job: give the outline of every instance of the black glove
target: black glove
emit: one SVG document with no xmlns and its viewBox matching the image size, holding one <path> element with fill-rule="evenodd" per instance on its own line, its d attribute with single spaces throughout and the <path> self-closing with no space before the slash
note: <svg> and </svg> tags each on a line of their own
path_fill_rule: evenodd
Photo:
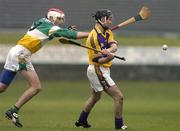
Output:
<svg viewBox="0 0 180 131">
<path fill-rule="evenodd" d="M 70 26 L 68 26 L 69 31 L 70 30 L 77 31 L 77 27 L 74 25 Z"/>
<path fill-rule="evenodd" d="M 19 64 L 19 70 L 27 70 L 26 60 L 23 54 L 21 54 L 18 56 Z"/>
</svg>

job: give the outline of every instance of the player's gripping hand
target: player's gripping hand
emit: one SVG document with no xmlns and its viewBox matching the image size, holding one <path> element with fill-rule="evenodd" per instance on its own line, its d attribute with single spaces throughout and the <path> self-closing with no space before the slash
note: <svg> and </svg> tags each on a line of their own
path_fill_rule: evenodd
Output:
<svg viewBox="0 0 180 131">
<path fill-rule="evenodd" d="M 73 26 L 68 26 L 69 31 L 70 30 L 77 31 L 77 26 L 75 25 L 71 25 Z"/>
<path fill-rule="evenodd" d="M 114 55 L 112 53 L 105 49 L 106 50 L 102 50 L 102 53 L 99 53 L 93 57 L 93 62 L 99 63 L 102 64 L 106 63 L 112 60 L 113 58 L 114 60 Z"/>
<path fill-rule="evenodd" d="M 19 70 L 27 70 L 27 67 L 25 58 L 23 54 L 21 54 L 18 56 L 19 64 Z"/>
<path fill-rule="evenodd" d="M 110 50 L 104 49 L 103 48 L 102 53 L 103 55 L 107 57 L 107 59 L 111 60 L 114 59 L 114 54 L 109 51 Z"/>
</svg>

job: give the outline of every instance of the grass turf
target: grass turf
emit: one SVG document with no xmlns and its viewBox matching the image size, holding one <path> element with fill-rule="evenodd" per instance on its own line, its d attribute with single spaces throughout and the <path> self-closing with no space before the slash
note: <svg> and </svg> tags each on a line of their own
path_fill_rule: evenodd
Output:
<svg viewBox="0 0 180 131">
<path fill-rule="evenodd" d="M 123 92 L 125 97 L 124 104 L 124 119 L 128 126 L 128 131 L 170 131 L 168 130 L 176 131 L 180 130 L 179 120 L 180 122 L 180 106 L 179 102 L 180 98 L 180 82 L 134 82 L 126 81 L 124 82 L 117 82 L 120 88 Z M 88 97 L 90 92 L 89 83 L 86 81 L 76 81 L 72 82 L 66 81 L 47 81 L 43 83 L 43 91 L 39 95 L 34 98 L 21 109 L 20 116 L 22 122 L 24 126 L 21 131 L 83 131 L 86 129 L 78 128 L 74 127 L 74 123 L 78 117 L 83 105 L 85 101 Z M 87 131 L 107 131 L 114 130 L 113 106 L 113 102 L 111 98 L 105 94 L 103 94 L 102 98 L 93 110 L 89 118 L 89 122 L 92 124 L 92 128 Z M 9 121 L 4 118 L 4 112 L 14 103 L 25 88 L 22 88 L 27 85 L 23 82 L 17 82 L 16 80 L 6 92 L 0 95 L 0 131 L 14 131 L 19 130 Z"/>
</svg>

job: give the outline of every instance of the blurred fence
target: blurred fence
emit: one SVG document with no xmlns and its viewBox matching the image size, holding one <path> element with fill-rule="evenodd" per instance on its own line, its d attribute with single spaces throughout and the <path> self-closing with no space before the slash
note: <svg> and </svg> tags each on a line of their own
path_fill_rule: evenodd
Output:
<svg viewBox="0 0 180 131">
<path fill-rule="evenodd" d="M 141 31 L 139 30 L 154 31 L 175 31 L 180 32 L 180 23 L 179 25 L 180 17 L 180 0 L 73 0 L 44 0 L 40 1 L 34 0 L 0 0 L 0 17 L 1 19 L 0 24 L 0 28 L 26 28 L 30 26 L 33 21 L 45 16 L 48 8 L 55 7 L 60 8 L 65 11 L 66 15 L 66 23 L 69 25 L 75 24 L 82 30 L 87 30 L 91 29 L 94 21 L 90 15 L 98 9 L 107 8 L 113 11 L 115 18 L 114 25 L 128 18 L 137 14 L 142 5 L 148 6 L 152 11 L 152 15 L 148 22 L 141 22 L 141 24 L 136 24 L 132 26 L 129 26 L 124 29 L 129 30 L 136 30 Z"/>
<path fill-rule="evenodd" d="M 180 52 L 180 48 L 170 48 L 166 51 L 162 51 L 160 47 L 159 48 L 155 47 L 123 47 L 118 50 L 117 55 L 126 57 L 127 61 L 125 62 L 118 60 L 114 60 L 114 64 L 111 69 L 112 69 L 112 77 L 117 80 L 180 80 L 180 58 L 179 60 Z M 85 49 L 74 46 L 45 46 L 38 52 L 32 56 L 32 61 L 41 79 L 50 80 L 83 80 L 87 79 L 86 75 L 87 61 L 87 54 Z M 3 69 L 3 62 L 4 62 L 10 46 L 2 46 L 1 44 L 0 49 L 0 68 Z"/>
<path fill-rule="evenodd" d="M 116 53 L 116 55 L 125 57 L 126 58 L 126 62 L 116 59 L 113 60 L 114 64 L 119 65 L 180 65 L 180 58 L 179 60 L 180 52 L 180 47 L 169 47 L 167 51 L 162 50 L 162 47 L 142 47 L 134 46 L 136 47 L 130 46 L 126 46 L 128 47 L 120 47 Z M 45 46 L 41 49 L 41 50 L 36 53 L 32 55 L 32 63 L 43 64 L 87 64 L 88 59 L 87 56 L 87 51 L 86 49 L 71 45 L 49 45 Z M 0 45 L 0 53 L 1 51 L 0 58 L 0 62 L 4 62 L 6 58 L 6 56 L 9 50 L 13 45 L 8 45 L 10 46 L 4 45 Z"/>
</svg>

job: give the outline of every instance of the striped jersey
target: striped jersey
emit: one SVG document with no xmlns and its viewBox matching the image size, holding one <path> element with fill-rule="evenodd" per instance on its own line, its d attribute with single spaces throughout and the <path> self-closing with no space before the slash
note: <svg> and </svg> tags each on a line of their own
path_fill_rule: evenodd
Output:
<svg viewBox="0 0 180 131">
<path fill-rule="evenodd" d="M 23 37 L 23 38 L 19 40 L 17 44 L 21 45 L 27 48 L 32 54 L 39 50 L 44 44 L 45 43 L 50 40 L 56 37 L 65 37 L 69 38 L 76 39 L 77 35 L 77 32 L 70 30 L 66 28 L 60 28 L 60 27 L 55 25 L 49 20 L 45 18 L 41 18 L 41 19 L 33 23 L 29 30 L 27 32 Z"/>
<path fill-rule="evenodd" d="M 99 50 L 107 49 L 110 48 L 110 45 L 113 41 L 114 43 L 114 37 L 112 31 L 108 29 L 108 30 L 105 31 L 105 33 L 102 33 L 97 24 L 94 29 L 90 32 L 88 37 L 86 41 L 86 46 Z M 89 64 L 100 65 L 104 67 L 109 67 L 113 64 L 112 63 L 111 61 L 103 64 L 98 64 L 100 63 L 93 62 L 93 60 L 92 60 L 95 55 L 97 55 L 98 52 L 96 51 L 88 50 L 88 62 Z"/>
</svg>

